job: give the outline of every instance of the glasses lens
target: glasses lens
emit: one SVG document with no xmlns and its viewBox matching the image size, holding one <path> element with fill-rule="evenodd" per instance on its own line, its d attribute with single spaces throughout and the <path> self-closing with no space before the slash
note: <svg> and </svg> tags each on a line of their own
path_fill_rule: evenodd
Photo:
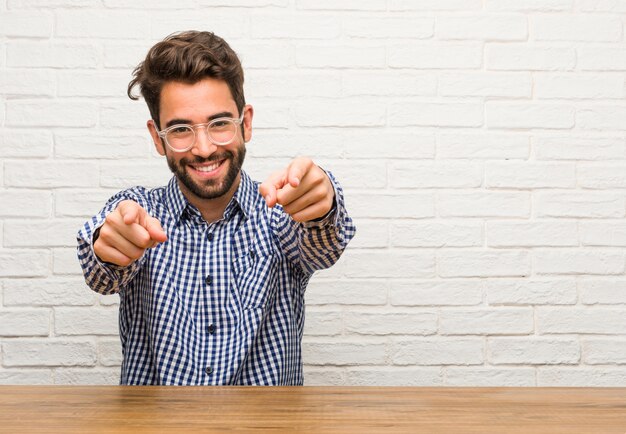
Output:
<svg viewBox="0 0 626 434">
<path fill-rule="evenodd" d="M 237 130 L 237 125 L 233 121 L 226 119 L 218 119 L 208 125 L 208 133 L 210 138 L 214 143 L 219 144 L 229 144 L 235 137 Z"/>
<path fill-rule="evenodd" d="M 195 139 L 195 133 L 193 128 L 189 126 L 185 126 L 181 125 L 167 132 L 166 139 L 168 143 L 172 148 L 181 150 L 185 150 L 193 146 Z"/>
</svg>

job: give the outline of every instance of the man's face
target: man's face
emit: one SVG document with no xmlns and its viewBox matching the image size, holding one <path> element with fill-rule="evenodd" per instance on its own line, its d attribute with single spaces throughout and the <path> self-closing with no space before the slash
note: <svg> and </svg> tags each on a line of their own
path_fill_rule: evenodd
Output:
<svg viewBox="0 0 626 434">
<path fill-rule="evenodd" d="M 148 125 L 159 153 L 166 156 L 169 167 L 179 181 L 183 190 L 202 199 L 215 199 L 233 193 L 238 184 L 240 171 L 245 157 L 245 142 L 250 139 L 252 111 L 250 107 L 246 105 L 244 119 L 244 137 L 239 127 L 236 137 L 230 144 L 223 146 L 214 145 L 208 138 L 205 128 L 195 128 L 196 138 L 195 144 L 190 150 L 183 152 L 175 152 L 167 147 L 164 140 L 158 137 L 153 122 L 149 121 Z M 239 114 L 227 84 L 224 81 L 208 78 L 194 84 L 188 84 L 180 82 L 168 82 L 162 87 L 160 103 L 160 121 L 162 130 L 176 124 L 194 125 L 207 122 L 218 117 L 238 118 Z"/>
</svg>

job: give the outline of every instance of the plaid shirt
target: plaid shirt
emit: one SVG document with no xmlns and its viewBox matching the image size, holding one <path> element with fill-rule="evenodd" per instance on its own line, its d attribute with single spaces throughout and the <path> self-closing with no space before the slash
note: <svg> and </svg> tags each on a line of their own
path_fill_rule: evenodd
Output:
<svg viewBox="0 0 626 434">
<path fill-rule="evenodd" d="M 87 284 L 99 294 L 120 294 L 119 328 L 123 352 L 120 384 L 199 385 L 303 385 L 301 346 L 304 321 L 304 291 L 314 271 L 333 266 L 356 231 L 345 209 L 342 189 L 329 173 L 335 192 L 335 208 L 320 222 L 297 223 L 278 205 L 269 209 L 258 191 L 258 184 L 242 171 L 241 183 L 220 220 L 209 224 L 201 216 L 198 210 L 185 199 L 174 177 L 166 187 L 149 190 L 142 187 L 131 188 L 114 195 L 102 210 L 82 227 L 78 234 L 78 256 Z M 94 231 L 104 223 L 106 216 L 124 199 L 134 200 L 160 221 L 168 236 L 166 242 L 146 251 L 142 257 L 126 268 L 101 262 L 94 253 L 92 241 Z"/>
</svg>

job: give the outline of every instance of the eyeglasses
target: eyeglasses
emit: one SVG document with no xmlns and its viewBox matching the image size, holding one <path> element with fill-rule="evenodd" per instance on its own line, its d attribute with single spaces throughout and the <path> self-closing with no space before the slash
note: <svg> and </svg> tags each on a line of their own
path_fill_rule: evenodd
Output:
<svg viewBox="0 0 626 434">
<path fill-rule="evenodd" d="M 239 119 L 234 118 L 224 117 L 214 119 L 207 123 L 195 124 L 194 125 L 180 124 L 173 125 L 161 131 L 157 130 L 157 134 L 164 139 L 167 146 L 174 152 L 185 152 L 191 149 L 196 143 L 196 129 L 202 127 L 206 130 L 209 139 L 214 145 L 223 146 L 230 144 L 235 139 L 239 125 L 243 122 L 244 114 L 243 110 Z"/>
</svg>

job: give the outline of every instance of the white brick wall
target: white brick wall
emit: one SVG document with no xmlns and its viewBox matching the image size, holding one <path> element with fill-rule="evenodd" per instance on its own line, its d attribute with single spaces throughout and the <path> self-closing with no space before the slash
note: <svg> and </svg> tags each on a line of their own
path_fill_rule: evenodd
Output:
<svg viewBox="0 0 626 434">
<path fill-rule="evenodd" d="M 246 168 L 259 179 L 297 155 L 308 154 L 335 173 L 345 186 L 348 209 L 359 227 L 357 236 L 337 266 L 314 277 L 307 292 L 308 307 L 303 346 L 307 384 L 469 386 L 626 386 L 626 34 L 626 2 L 611 0 L 221 0 L 0 0 L 0 384 L 117 384 L 119 377 L 118 296 L 100 297 L 85 287 L 75 255 L 75 232 L 115 191 L 135 184 L 162 185 L 170 175 L 165 162 L 154 152 L 144 124 L 149 114 L 143 102 L 131 102 L 124 96 L 131 72 L 151 45 L 173 31 L 194 28 L 212 30 L 226 38 L 241 56 L 246 72 L 246 97 L 256 107 L 255 128 Z"/>
</svg>

